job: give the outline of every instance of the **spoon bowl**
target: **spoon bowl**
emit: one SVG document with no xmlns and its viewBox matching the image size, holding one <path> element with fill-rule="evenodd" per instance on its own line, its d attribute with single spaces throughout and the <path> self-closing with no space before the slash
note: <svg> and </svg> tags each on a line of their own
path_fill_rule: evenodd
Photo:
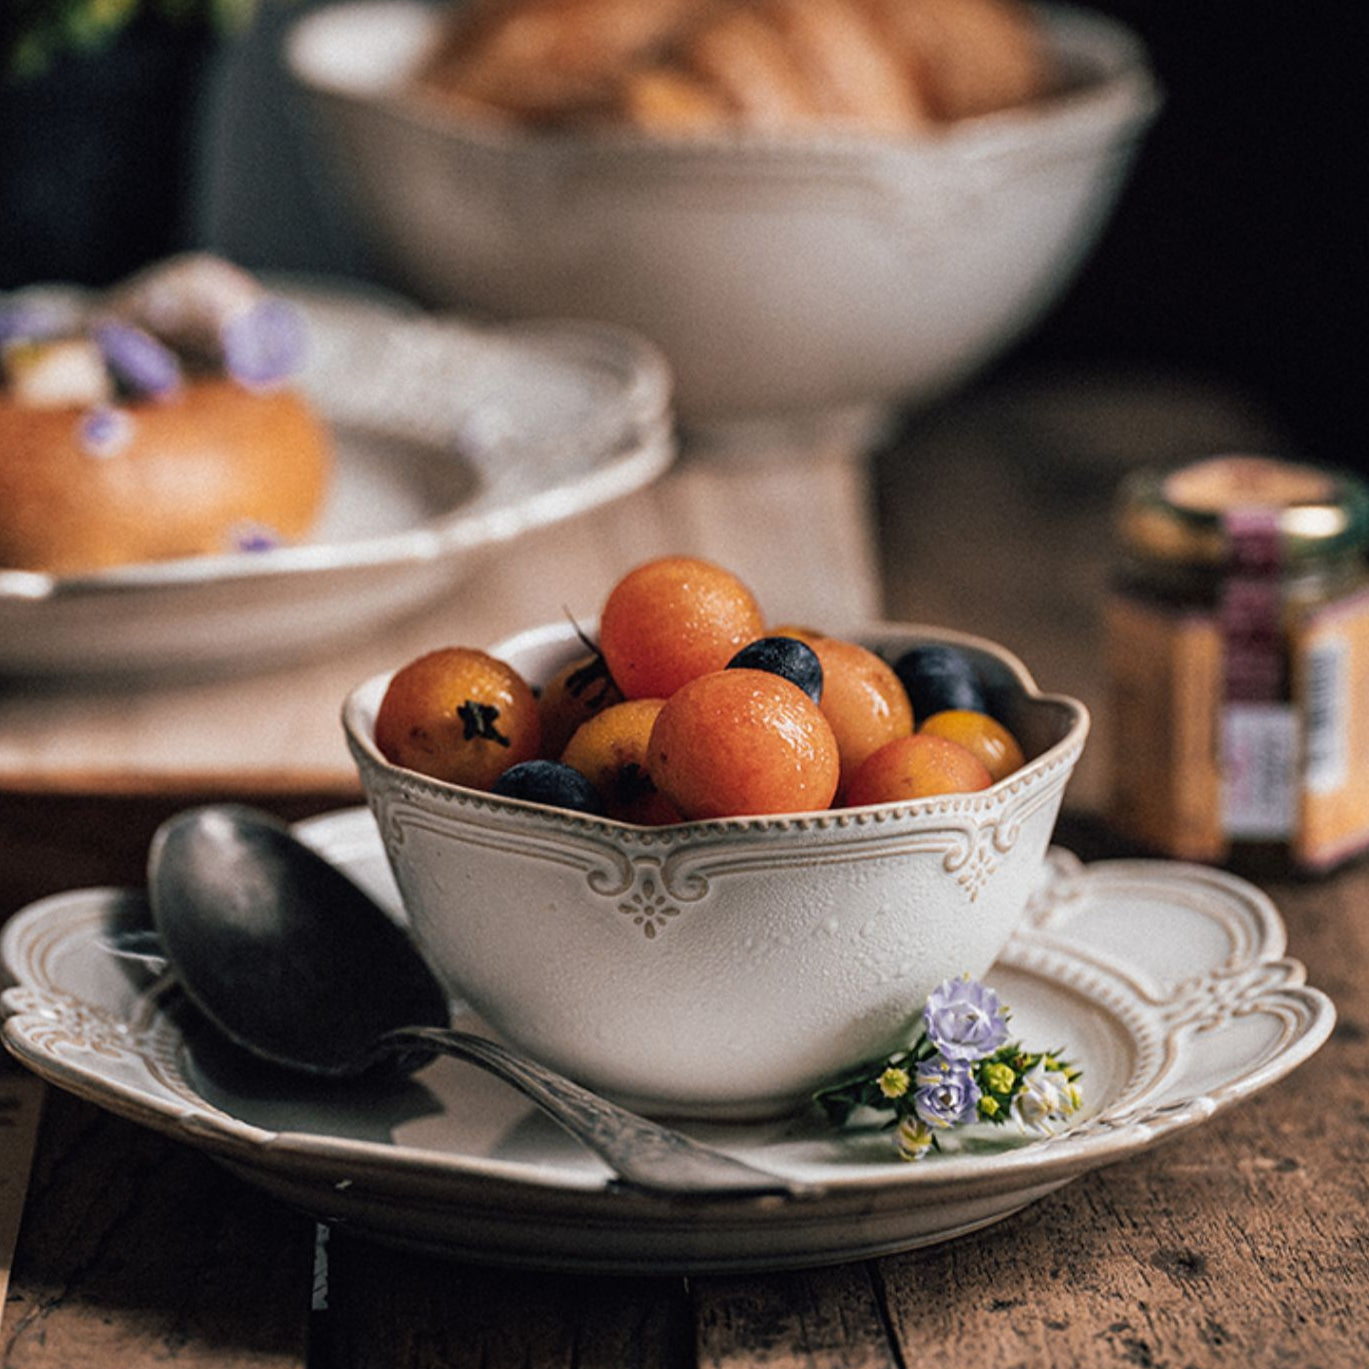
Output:
<svg viewBox="0 0 1369 1369">
<path fill-rule="evenodd" d="M 297 840 L 283 823 L 239 806 L 215 806 L 175 817 L 156 832 L 149 857 L 149 885 L 155 925 L 163 948 L 187 996 L 226 1036 L 253 1054 L 285 1067 L 333 1077 L 361 1073 L 379 1063 L 402 1062 L 377 1044 L 389 1031 L 410 1026 L 446 1027 L 451 1016 L 445 993 L 403 930 L 342 872 Z"/>
<path fill-rule="evenodd" d="M 368 895 L 269 814 L 231 803 L 196 808 L 171 818 L 156 832 L 148 856 L 148 891 L 154 924 L 165 955 L 187 998 L 212 1025 L 241 1048 L 278 1066 L 315 1075 L 358 1076 L 381 1065 L 409 1071 L 439 1052 L 469 1061 L 507 1081 L 610 1164 L 618 1186 L 676 1198 L 747 1194 L 806 1198 L 817 1190 L 761 1170 L 620 1107 L 493 1039 L 449 1028 L 450 1012 L 444 990 L 406 934 Z"/>
</svg>

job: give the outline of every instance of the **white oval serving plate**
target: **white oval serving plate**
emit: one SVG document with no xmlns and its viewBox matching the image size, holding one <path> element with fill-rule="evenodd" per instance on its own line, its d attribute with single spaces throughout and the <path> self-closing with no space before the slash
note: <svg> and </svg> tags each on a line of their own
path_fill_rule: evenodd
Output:
<svg viewBox="0 0 1369 1369">
<path fill-rule="evenodd" d="M 1010 1129 L 978 1128 L 959 1150 L 912 1164 L 894 1160 L 886 1132 L 829 1130 L 813 1117 L 766 1124 L 688 1125 L 692 1133 L 763 1166 L 821 1186 L 822 1196 L 805 1202 L 730 1199 L 681 1204 L 615 1190 L 606 1169 L 510 1090 L 467 1066 L 441 1059 L 405 1082 L 318 1086 L 247 1062 L 195 1029 L 146 963 L 126 951 L 147 920 L 138 891 L 79 890 L 33 903 L 6 926 L 0 948 L 13 987 L 3 994 L 5 1043 L 13 1054 L 50 1082 L 206 1152 L 249 1181 L 316 1216 L 386 1242 L 500 1264 L 586 1272 L 667 1273 L 798 1267 L 868 1257 L 935 1243 L 998 1221 L 1085 1172 L 1141 1152 L 1273 1083 L 1309 1057 L 1332 1031 L 1335 1009 L 1285 954 L 1284 926 L 1270 900 L 1248 883 L 1209 868 L 1158 861 L 1116 861 L 1087 866 L 1057 851 L 1027 921 L 987 978 L 1012 1007 L 1014 1032 L 1027 1044 L 1062 1046 L 1084 1069 L 1085 1111 L 1071 1128 L 1044 1140 L 1018 1139 Z M 365 810 L 351 810 L 302 824 L 301 836 L 392 906 L 398 903 L 373 821 Z"/>
<path fill-rule="evenodd" d="M 383 296 L 299 283 L 279 287 L 306 312 L 311 351 L 299 385 L 331 426 L 336 442 L 336 477 L 316 531 L 308 542 L 269 550 L 129 565 L 85 575 L 61 576 L 0 568 L 0 674 L 41 676 L 248 669 L 301 656 L 337 640 L 355 636 L 455 587 L 480 553 L 523 533 L 585 512 L 649 484 L 674 459 L 669 369 L 654 347 L 625 328 L 586 322 L 551 321 L 495 328 L 398 308 Z"/>
</svg>

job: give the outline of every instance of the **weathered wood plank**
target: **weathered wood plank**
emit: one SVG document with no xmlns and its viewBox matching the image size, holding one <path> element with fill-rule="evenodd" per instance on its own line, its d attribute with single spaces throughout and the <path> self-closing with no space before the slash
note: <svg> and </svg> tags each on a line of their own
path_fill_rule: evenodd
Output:
<svg viewBox="0 0 1369 1369">
<path fill-rule="evenodd" d="M 42 1082 L 5 1056 L 0 1056 L 0 1334 L 4 1327 L 6 1302 L 13 1257 L 25 1204 L 32 1159 L 46 1089 Z"/>
<path fill-rule="evenodd" d="M 0 1342 L 0 1364 L 6 1369 L 59 1366 L 65 1369 L 134 1369 L 166 1362 L 219 1369 L 301 1369 L 307 1358 L 307 1330 L 313 1254 L 313 1224 L 250 1190 L 202 1156 L 54 1089 L 45 1115 Z"/>
<path fill-rule="evenodd" d="M 958 1347 L 974 1344 L 978 1362 L 1006 1365 L 1329 1365 L 1369 1363 L 1369 1250 L 1363 1228 L 1366 1146 L 1344 1156 L 1326 1153 L 1326 1129 L 1313 1117 L 1309 1128 L 1294 1135 L 1287 1114 L 1298 1103 L 1320 1102 L 1330 1064 L 1310 1070 L 1286 1108 L 1255 1105 L 1143 1160 L 1124 1163 L 1069 1187 L 1008 1223 L 941 1249 L 885 1259 L 881 1264 L 891 1319 L 909 1362 L 931 1365 L 961 1364 Z"/>
<path fill-rule="evenodd" d="M 390 1250 L 336 1232 L 329 1244 L 329 1305 L 322 1317 L 322 1364 L 328 1369 L 367 1365 L 404 1366 L 408 1369 L 638 1369 L 688 1369 L 689 1310 L 683 1281 L 667 1279 L 608 1279 L 546 1275 L 482 1268 Z"/>
<path fill-rule="evenodd" d="M 886 1329 L 879 1286 L 871 1279 L 871 1267 L 858 1262 L 830 1268 L 747 1278 L 708 1277 L 692 1280 L 696 1311 L 697 1364 L 703 1369 L 740 1369 L 744 1366 L 765 1366 L 769 1369 L 899 1369 L 901 1363 L 893 1352 Z"/>
</svg>

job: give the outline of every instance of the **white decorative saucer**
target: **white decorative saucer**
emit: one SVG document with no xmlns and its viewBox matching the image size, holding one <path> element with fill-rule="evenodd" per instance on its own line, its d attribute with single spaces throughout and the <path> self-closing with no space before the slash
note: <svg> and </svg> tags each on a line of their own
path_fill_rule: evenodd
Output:
<svg viewBox="0 0 1369 1369">
<path fill-rule="evenodd" d="M 203 1150 L 251 1182 L 313 1214 L 381 1240 L 482 1261 L 585 1272 L 664 1273 L 799 1267 L 877 1255 L 941 1241 L 1002 1219 L 1068 1181 L 1191 1127 L 1288 1073 L 1325 1042 L 1335 1019 L 1332 1005 L 1284 955 L 1284 929 L 1271 902 L 1249 883 L 1208 868 L 1156 861 L 1116 861 L 1087 866 L 1058 850 L 1027 922 L 988 977 L 1013 1011 L 1013 1031 L 1028 1045 L 1059 1047 L 1083 1067 L 1086 1110 L 1070 1129 L 1043 1141 L 1019 1138 L 1008 1128 L 979 1128 L 959 1149 L 912 1165 L 893 1159 L 887 1134 L 871 1130 L 833 1133 L 812 1117 L 759 1125 L 688 1125 L 692 1133 L 765 1167 L 823 1186 L 822 1197 L 788 1204 L 773 1199 L 678 1204 L 614 1190 L 602 1165 L 498 1082 L 456 1062 L 441 1059 L 403 1083 L 318 1086 L 244 1062 L 178 1016 L 177 997 L 154 991 L 154 973 L 128 949 L 147 920 L 141 895 L 132 891 L 80 890 L 36 902 L 7 924 L 0 947 L 13 987 L 3 995 L 6 1046 L 52 1083 Z M 300 835 L 394 907 L 396 896 L 370 814 L 352 809 L 301 825 Z"/>
<path fill-rule="evenodd" d="M 334 480 L 318 525 L 309 542 L 270 549 L 121 566 L 89 574 L 60 576 L 0 567 L 0 675 L 71 676 L 238 670 L 285 661 L 403 614 L 434 595 L 451 593 L 481 553 L 514 537 L 598 507 L 650 484 L 674 458 L 670 372 L 656 348 L 627 330 L 591 322 L 551 321 L 493 327 L 419 313 L 384 295 L 296 279 L 280 289 L 304 311 L 311 343 L 299 386 L 330 426 L 335 444 Z"/>
</svg>

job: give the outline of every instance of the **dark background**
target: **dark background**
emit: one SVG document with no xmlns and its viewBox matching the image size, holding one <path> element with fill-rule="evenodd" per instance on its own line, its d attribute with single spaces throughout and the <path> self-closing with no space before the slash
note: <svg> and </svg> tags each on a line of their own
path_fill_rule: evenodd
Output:
<svg viewBox="0 0 1369 1369">
<path fill-rule="evenodd" d="M 1102 241 L 1080 276 L 1050 315 L 985 377 L 1034 366 L 1149 368 L 1212 383 L 1270 415 L 1304 457 L 1363 469 L 1369 467 L 1369 425 L 1361 334 L 1369 288 L 1365 273 L 1366 134 L 1356 95 L 1363 85 L 1364 7 L 1347 2 L 1158 4 L 1144 0 L 1099 0 L 1098 7 L 1130 24 L 1145 40 L 1168 98 Z M 201 112 L 196 161 L 189 172 L 145 156 L 138 200 L 165 217 L 160 193 L 172 182 L 189 206 L 181 223 L 180 241 L 213 247 L 251 267 L 364 274 L 367 262 L 313 153 L 278 60 L 279 41 L 287 25 L 317 0 L 264 9 L 256 29 L 200 70 L 188 54 L 180 68 L 194 74 Z M 20 160 L 69 186 L 81 184 L 93 205 L 107 158 L 46 115 L 41 136 L 21 132 L 0 101 L 0 176 L 9 176 L 0 208 L 0 286 L 23 283 L 41 270 L 19 248 L 56 250 L 62 234 L 40 243 L 19 212 L 36 194 L 11 189 Z M 88 110 L 99 97 L 72 68 L 61 83 Z M 71 279 L 92 256 L 71 245 L 56 274 Z M 167 158 L 176 145 L 168 118 L 150 132 Z M 88 273 L 109 280 L 129 263 L 102 259 Z M 110 108 L 130 107 L 117 92 Z"/>
<path fill-rule="evenodd" d="M 1369 291 L 1365 262 L 1369 145 L 1359 92 L 1365 88 L 1365 8 L 1348 2 L 1147 4 L 1146 0 L 1102 0 L 1095 7 L 1128 22 L 1146 41 L 1168 98 L 1102 241 L 1076 283 L 1045 322 L 1004 364 L 1046 360 L 1092 365 L 1105 361 L 1175 368 L 1248 395 L 1280 422 L 1308 457 L 1338 465 L 1369 468 L 1369 419 L 1363 335 Z"/>
</svg>

